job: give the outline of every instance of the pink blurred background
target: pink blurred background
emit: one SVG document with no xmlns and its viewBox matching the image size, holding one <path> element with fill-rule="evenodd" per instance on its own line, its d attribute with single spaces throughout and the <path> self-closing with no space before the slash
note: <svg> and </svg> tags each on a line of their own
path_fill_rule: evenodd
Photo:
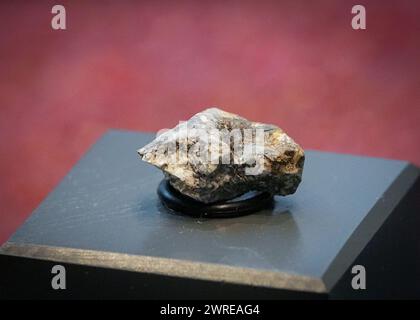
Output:
<svg viewBox="0 0 420 320">
<path fill-rule="evenodd" d="M 173 1 L 91 1 L 2 1 L 0 6 L 0 243 L 5 241 L 64 176 L 91 145 L 109 128 L 152 131 L 171 126 L 208 106 L 216 105 L 254 120 L 273 123 L 283 128 L 305 148 L 407 160 L 420 165 L 419 137 L 420 131 L 420 1 Z M 356 31 L 351 28 L 351 7 L 356 4 L 364 4 L 367 10 L 367 31 Z M 67 31 L 54 31 L 50 26 L 53 4 L 63 4 L 67 10 Z"/>
</svg>

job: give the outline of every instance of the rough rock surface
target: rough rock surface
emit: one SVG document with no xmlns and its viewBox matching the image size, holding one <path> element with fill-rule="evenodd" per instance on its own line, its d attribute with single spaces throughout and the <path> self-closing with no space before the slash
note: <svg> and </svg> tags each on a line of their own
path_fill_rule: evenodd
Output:
<svg viewBox="0 0 420 320">
<path fill-rule="evenodd" d="M 143 160 L 161 169 L 173 187 L 182 193 L 201 202 L 208 203 L 231 199 L 253 190 L 266 191 L 276 195 L 287 195 L 295 192 L 301 180 L 304 162 L 304 150 L 277 126 L 249 121 L 237 115 L 214 108 L 209 108 L 195 115 L 189 120 L 157 136 L 155 140 L 137 151 Z"/>
</svg>

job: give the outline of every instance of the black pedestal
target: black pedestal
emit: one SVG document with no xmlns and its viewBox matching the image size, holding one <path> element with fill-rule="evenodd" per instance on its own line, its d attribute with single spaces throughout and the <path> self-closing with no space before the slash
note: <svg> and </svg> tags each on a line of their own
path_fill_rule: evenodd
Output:
<svg viewBox="0 0 420 320">
<path fill-rule="evenodd" d="M 420 298 L 420 208 L 419 169 L 405 162 L 319 152 L 307 151 L 303 181 L 295 195 L 275 198 L 275 207 L 247 216 L 230 219 L 205 219 L 171 214 L 159 201 L 155 190 L 162 178 L 161 171 L 139 160 L 136 150 L 154 138 L 152 134 L 111 131 L 94 146 L 1 249 L 0 260 L 0 298 L 26 297 L 79 298 L 347 298 Z M 66 267 L 66 290 L 51 289 L 51 269 L 56 263 Z M 353 265 L 363 265 L 366 270 L 366 290 L 354 290 L 351 285 Z"/>
</svg>

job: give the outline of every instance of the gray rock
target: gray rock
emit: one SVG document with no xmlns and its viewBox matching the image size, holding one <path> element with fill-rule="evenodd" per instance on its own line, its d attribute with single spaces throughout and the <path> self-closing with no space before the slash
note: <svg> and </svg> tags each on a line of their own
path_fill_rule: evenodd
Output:
<svg viewBox="0 0 420 320">
<path fill-rule="evenodd" d="M 185 195 L 204 203 L 209 203 L 232 199 L 250 191 L 266 191 L 274 195 L 287 195 L 295 192 L 301 180 L 304 162 L 304 150 L 277 126 L 249 121 L 237 115 L 215 108 L 211 108 L 196 114 L 189 120 L 159 135 L 149 144 L 137 151 L 143 160 L 161 169 L 173 187 Z"/>
</svg>

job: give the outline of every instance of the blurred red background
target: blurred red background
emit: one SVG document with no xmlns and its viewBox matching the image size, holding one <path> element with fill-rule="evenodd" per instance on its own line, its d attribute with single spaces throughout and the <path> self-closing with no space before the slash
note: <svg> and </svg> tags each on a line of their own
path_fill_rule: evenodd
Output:
<svg viewBox="0 0 420 320">
<path fill-rule="evenodd" d="M 420 152 L 418 146 L 420 115 L 420 40 L 420 1 L 217 1 L 90 1 L 8 1 L 0 3 L 0 243 L 5 241 L 93 143 L 109 128 L 152 131 L 171 126 L 208 106 L 216 105 L 254 120 L 275 123 L 284 129 L 305 148 L 408 160 L 420 165 Z M 67 31 L 53 31 L 50 25 L 52 5 L 62 3 L 67 9 Z M 364 4 L 367 10 L 367 30 L 357 32 L 351 28 L 351 7 L 356 4 Z"/>
</svg>

